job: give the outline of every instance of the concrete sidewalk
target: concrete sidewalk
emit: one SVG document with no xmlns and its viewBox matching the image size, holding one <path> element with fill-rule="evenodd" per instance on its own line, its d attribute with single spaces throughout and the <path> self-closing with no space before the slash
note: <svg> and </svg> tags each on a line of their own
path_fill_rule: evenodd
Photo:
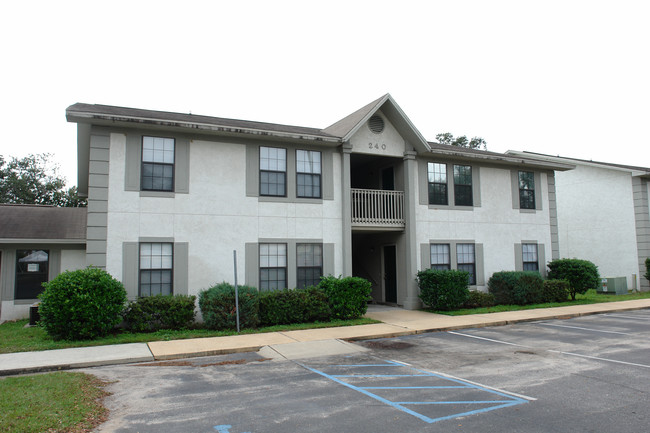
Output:
<svg viewBox="0 0 650 433">
<path fill-rule="evenodd" d="M 341 342 L 367 339 L 384 338 L 428 332 L 501 325 L 528 321 L 574 317 L 593 314 L 650 308 L 650 299 L 573 306 L 462 316 L 449 316 L 385 306 L 370 305 L 366 316 L 383 322 L 377 324 L 268 333 L 142 343 L 5 354 L 0 354 L 0 376 L 106 365 L 158 360 L 163 360 L 243 352 L 258 351 L 267 345 L 275 352 L 292 359 L 321 351 L 332 354 L 341 353 L 342 347 Z"/>
</svg>

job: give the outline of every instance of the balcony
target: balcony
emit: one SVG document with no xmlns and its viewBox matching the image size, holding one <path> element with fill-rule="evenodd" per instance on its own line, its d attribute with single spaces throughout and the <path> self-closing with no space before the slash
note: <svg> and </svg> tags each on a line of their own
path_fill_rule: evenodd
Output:
<svg viewBox="0 0 650 433">
<path fill-rule="evenodd" d="M 351 201 L 352 227 L 359 229 L 372 229 L 403 230 L 405 226 L 404 213 L 404 192 L 400 191 L 396 191 L 365 189 L 351 189 Z"/>
</svg>

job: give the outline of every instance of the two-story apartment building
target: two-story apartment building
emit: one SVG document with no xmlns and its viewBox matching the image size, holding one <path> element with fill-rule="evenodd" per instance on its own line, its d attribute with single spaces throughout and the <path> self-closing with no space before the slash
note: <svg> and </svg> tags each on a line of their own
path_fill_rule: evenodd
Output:
<svg viewBox="0 0 650 433">
<path fill-rule="evenodd" d="M 440 145 L 427 142 L 390 95 L 385 95 L 325 129 L 320 129 L 101 105 L 75 104 L 67 108 L 67 120 L 78 124 L 79 192 L 88 196 L 86 264 L 102 267 L 124 283 L 130 297 L 162 293 L 196 293 L 214 283 L 233 280 L 233 251 L 238 252 L 238 281 L 263 289 L 316 285 L 321 275 L 356 275 L 372 281 L 374 300 L 416 308 L 420 305 L 415 277 L 418 270 L 431 267 L 468 269 L 473 288 L 482 290 L 493 271 L 536 268 L 544 274 L 546 261 L 559 256 L 554 172 L 571 169 L 572 164 Z"/>
</svg>

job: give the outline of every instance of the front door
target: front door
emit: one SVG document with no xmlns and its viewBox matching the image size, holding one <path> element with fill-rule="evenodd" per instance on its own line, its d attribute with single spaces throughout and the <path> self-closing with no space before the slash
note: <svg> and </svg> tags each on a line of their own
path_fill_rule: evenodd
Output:
<svg viewBox="0 0 650 433">
<path fill-rule="evenodd" d="M 390 303 L 397 303 L 397 280 L 396 257 L 396 249 L 395 245 L 383 246 L 383 262 L 384 292 L 385 302 Z"/>
</svg>

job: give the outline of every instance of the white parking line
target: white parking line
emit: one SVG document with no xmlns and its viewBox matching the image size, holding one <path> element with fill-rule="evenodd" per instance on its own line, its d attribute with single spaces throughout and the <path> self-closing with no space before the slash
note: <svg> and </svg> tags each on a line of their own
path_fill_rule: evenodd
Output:
<svg viewBox="0 0 650 433">
<path fill-rule="evenodd" d="M 641 320 L 650 321 L 650 316 L 641 315 L 635 316 L 629 316 L 621 314 L 611 313 L 607 314 L 603 314 L 601 315 L 616 318 L 632 319 L 637 320 Z"/>
<path fill-rule="evenodd" d="M 488 338 L 476 336 L 469 334 L 461 333 L 459 332 L 449 331 L 446 333 L 450 334 L 462 336 L 492 342 L 503 344 L 527 348 L 531 348 L 531 346 L 526 346 L 514 343 L 498 340 L 496 340 Z"/>
<path fill-rule="evenodd" d="M 596 360 L 609 362 L 627 365 L 641 367 L 646 368 L 650 368 L 650 365 L 641 364 L 622 361 L 592 356 L 573 353 L 569 352 L 565 352 L 553 350 L 549 350 L 549 352 L 559 353 L 560 354 L 579 357 Z"/>
<path fill-rule="evenodd" d="M 604 333 L 621 335 L 634 336 L 638 334 L 626 333 L 614 331 L 610 331 L 594 329 L 581 327 L 564 325 L 547 323 L 540 322 L 536 322 L 536 324 L 546 326 L 566 328 L 581 330 L 600 333 Z"/>
</svg>

